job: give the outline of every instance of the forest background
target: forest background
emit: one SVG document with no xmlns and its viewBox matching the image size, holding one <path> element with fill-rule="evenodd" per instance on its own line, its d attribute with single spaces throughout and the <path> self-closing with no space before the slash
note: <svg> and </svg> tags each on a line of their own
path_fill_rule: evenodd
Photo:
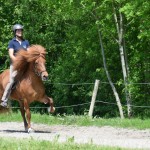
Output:
<svg viewBox="0 0 150 150">
<path fill-rule="evenodd" d="M 94 116 L 107 117 L 128 117 L 132 116 L 145 117 L 150 117 L 150 49 L 150 4 L 149 0 L 100 0 L 102 1 L 94 0 L 15 0 L 0 0 L 0 68 L 1 72 L 10 67 L 7 47 L 9 40 L 13 39 L 12 27 L 14 24 L 19 23 L 24 25 L 24 37 L 29 40 L 30 44 L 39 44 L 43 46 L 47 49 L 46 67 L 49 74 L 49 80 L 43 84 L 45 84 L 47 95 L 53 97 L 56 108 L 56 113 L 65 114 L 76 114 L 80 115 L 88 112 L 95 81 L 96 79 L 100 80 L 94 111 Z M 46 109 L 38 109 L 39 106 L 44 108 L 45 104 L 33 103 L 32 106 L 37 107 L 34 111 L 43 113 Z M 11 106 L 19 106 L 15 101 Z"/>
</svg>

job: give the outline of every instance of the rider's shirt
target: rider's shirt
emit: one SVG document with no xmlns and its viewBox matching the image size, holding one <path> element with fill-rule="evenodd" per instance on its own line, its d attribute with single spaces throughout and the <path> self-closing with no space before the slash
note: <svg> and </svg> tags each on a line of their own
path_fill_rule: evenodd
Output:
<svg viewBox="0 0 150 150">
<path fill-rule="evenodd" d="M 9 40 L 8 49 L 13 48 L 14 50 L 14 55 L 21 49 L 27 50 L 28 46 L 29 48 L 29 44 L 28 40 L 24 40 L 24 39 L 20 42 L 14 37 L 10 42 Z"/>
</svg>

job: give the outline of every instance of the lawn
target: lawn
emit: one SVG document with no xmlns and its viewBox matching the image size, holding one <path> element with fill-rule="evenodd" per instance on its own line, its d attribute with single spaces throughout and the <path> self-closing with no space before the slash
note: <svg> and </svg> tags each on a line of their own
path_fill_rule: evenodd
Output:
<svg viewBox="0 0 150 150">
<path fill-rule="evenodd" d="M 123 128 L 140 129 L 150 129 L 150 119 L 142 119 L 144 120 L 137 118 L 129 119 L 111 118 L 98 118 L 96 117 L 92 119 L 87 116 L 66 115 L 61 115 L 63 116 L 58 115 L 56 116 L 44 114 L 43 115 L 36 113 L 32 113 L 31 116 L 31 122 L 37 123 L 41 123 L 49 125 L 70 125 L 87 126 L 99 126 L 97 127 L 106 126 L 119 127 Z M 16 122 L 22 122 L 22 118 L 20 112 L 16 113 L 10 113 L 0 114 L 0 121 L 3 122 L 11 122 L 9 121 Z"/>
</svg>

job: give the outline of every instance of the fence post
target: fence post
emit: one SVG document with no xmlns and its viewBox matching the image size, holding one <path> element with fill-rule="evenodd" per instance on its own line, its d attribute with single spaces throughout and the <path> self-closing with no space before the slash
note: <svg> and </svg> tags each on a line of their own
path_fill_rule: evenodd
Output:
<svg viewBox="0 0 150 150">
<path fill-rule="evenodd" d="M 99 85 L 99 80 L 96 79 L 95 81 L 94 90 L 93 91 L 91 103 L 88 115 L 90 116 L 88 117 L 91 117 L 92 119 L 94 107 L 96 98 Z"/>
</svg>

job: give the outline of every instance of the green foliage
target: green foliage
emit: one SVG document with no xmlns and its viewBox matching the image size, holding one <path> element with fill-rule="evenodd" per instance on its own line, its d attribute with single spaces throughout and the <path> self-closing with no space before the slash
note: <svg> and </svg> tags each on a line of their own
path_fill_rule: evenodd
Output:
<svg viewBox="0 0 150 150">
<path fill-rule="evenodd" d="M 55 106 L 66 106 L 90 102 L 95 78 L 107 82 L 106 75 L 103 66 L 101 53 L 100 49 L 97 25 L 99 25 L 102 33 L 107 65 L 110 74 L 114 83 L 119 83 L 123 80 L 119 50 L 116 40 L 117 34 L 113 16 L 112 1 L 110 0 L 95 1 L 87 0 L 69 0 L 71 1 L 65 0 L 63 2 L 60 0 L 55 1 L 45 0 L 21 0 L 17 1 L 7 0 L 0 0 L 0 22 L 1 26 L 0 31 L 0 45 L 1 49 L 0 54 L 0 68 L 1 72 L 9 67 L 9 61 L 7 47 L 8 42 L 13 36 L 11 29 L 13 24 L 20 23 L 24 25 L 24 37 L 29 40 L 30 44 L 40 44 L 47 48 L 47 69 L 49 73 L 49 81 L 45 83 L 47 95 L 51 95 L 54 99 Z M 128 1 L 114 0 L 114 4 L 117 14 L 120 10 L 123 15 L 124 35 L 127 53 L 130 74 L 129 81 L 131 83 L 148 83 L 150 78 L 150 54 L 149 50 L 150 44 L 150 32 L 149 28 L 150 24 L 149 6 L 150 4 L 148 0 L 138 0 Z M 150 105 L 149 91 L 150 87 L 149 85 L 142 85 L 130 84 L 128 87 L 130 90 L 132 97 L 132 104 L 145 106 Z M 118 108 L 111 105 L 101 104 L 97 104 L 95 108 L 94 115 L 103 116 L 118 116 Z M 111 103 L 115 103 L 115 99 L 110 85 L 104 83 L 100 85 L 97 100 L 107 101 Z M 89 109 L 89 105 L 84 105 L 84 106 L 64 108 L 59 109 L 56 113 L 83 114 Z M 134 116 L 149 116 L 150 114 L 149 108 L 134 108 Z M 126 104 L 124 89 L 123 83 L 115 85 L 121 98 L 121 103 Z M 35 103 L 34 106 L 43 106 L 43 105 Z M 81 84 L 82 83 L 92 83 L 90 84 Z M 77 86 L 75 83 L 81 83 Z M 36 112 L 40 110 L 37 109 Z"/>
</svg>

